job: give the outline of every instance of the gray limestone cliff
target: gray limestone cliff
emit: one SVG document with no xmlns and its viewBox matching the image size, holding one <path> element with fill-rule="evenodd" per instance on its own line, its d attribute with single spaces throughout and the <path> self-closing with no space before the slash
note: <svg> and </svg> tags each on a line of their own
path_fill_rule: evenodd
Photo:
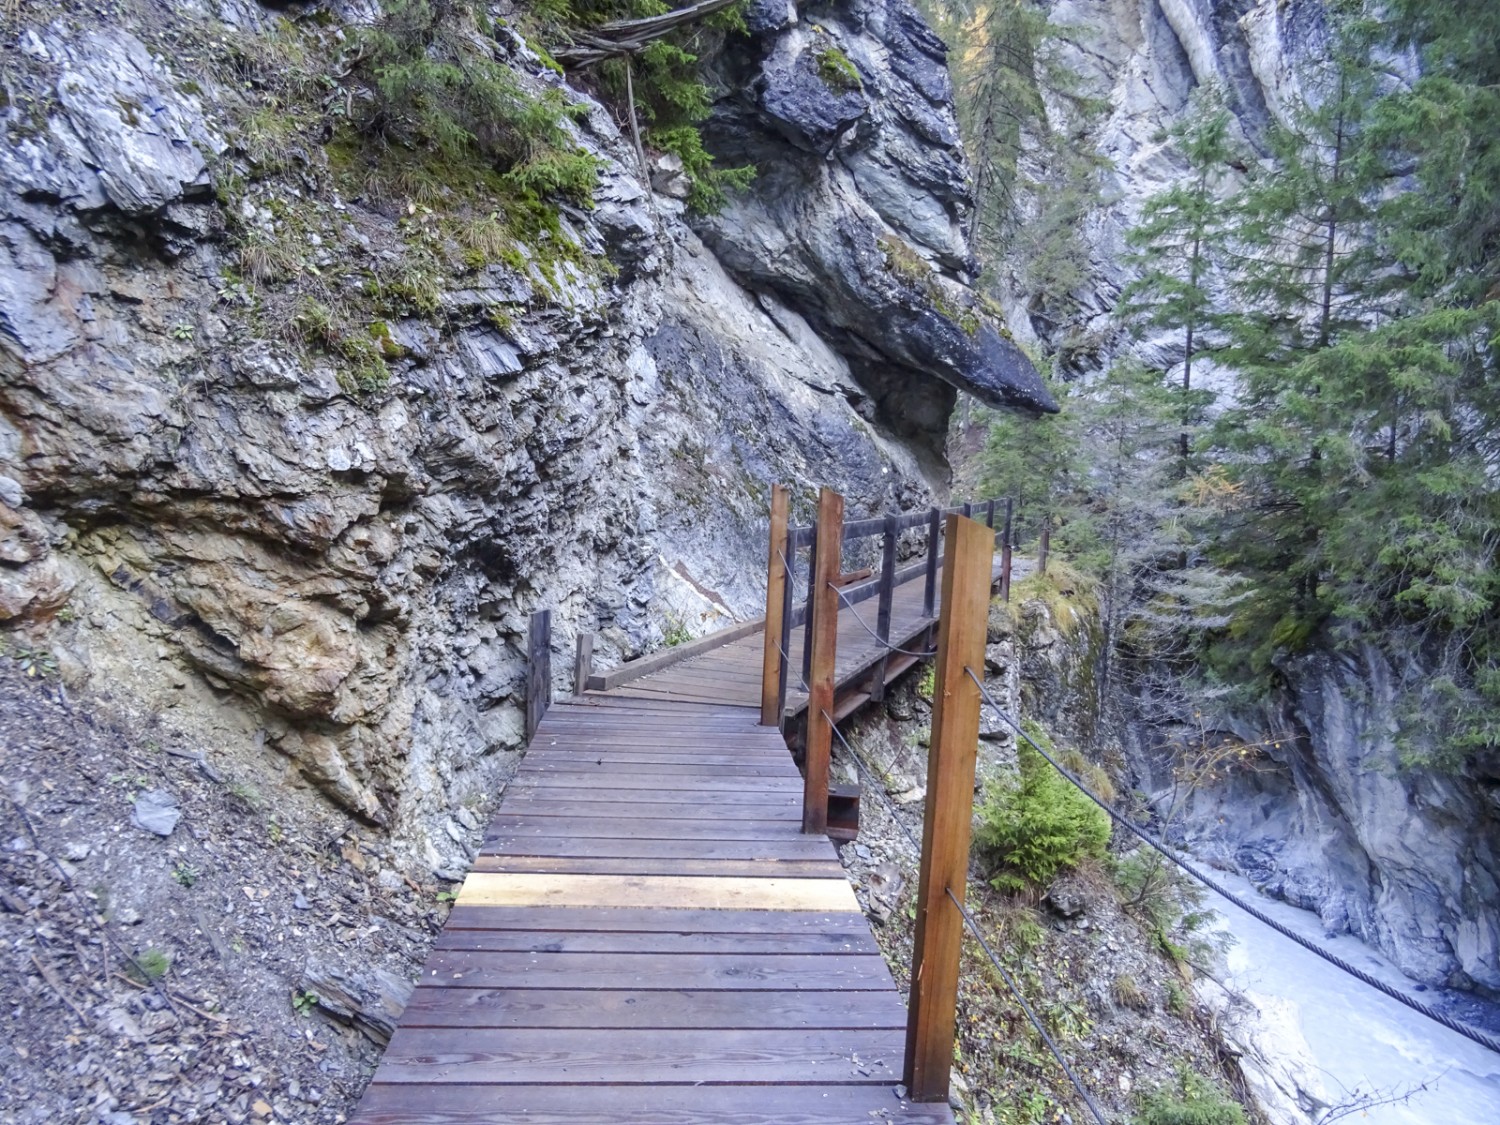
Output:
<svg viewBox="0 0 1500 1125">
<path fill-rule="evenodd" d="M 1457 774 L 1403 765 L 1394 745 L 1395 707 L 1388 659 L 1366 649 L 1357 653 L 1312 652 L 1278 669 L 1279 689 L 1262 707 L 1214 715 L 1225 735 L 1260 748 L 1262 769 L 1237 774 L 1198 793 L 1187 816 L 1185 838 L 1275 894 L 1318 913 L 1331 933 L 1352 932 L 1380 948 L 1417 980 L 1500 994 L 1500 854 L 1499 764 L 1474 761 Z M 1005 303 L 1016 333 L 1041 339 L 1062 358 L 1065 375 L 1084 379 L 1129 353 L 1176 378 L 1182 357 L 1180 333 L 1132 339 L 1112 313 L 1131 276 L 1124 237 L 1146 200 L 1186 172 L 1168 134 L 1198 86 L 1222 89 L 1237 141 L 1250 159 L 1266 159 L 1265 130 L 1309 93 L 1307 75 L 1328 45 L 1327 13 L 1321 0 L 1052 0 L 1044 4 L 1056 32 L 1042 48 L 1104 108 L 1086 124 L 1086 139 L 1104 160 L 1098 200 L 1078 231 L 1088 260 L 1065 322 L 1050 319 L 1058 295 L 1028 291 L 1024 275 L 1011 271 Z M 1166 730 L 1138 729 L 1133 757 L 1147 788 L 1165 804 L 1173 781 L 1156 749 Z M 1032 140 L 1022 158 L 1024 174 L 1045 183 L 1044 150 Z M 1048 116 L 1055 127 L 1084 127 L 1061 100 L 1049 97 Z M 1199 362 L 1199 381 L 1232 394 L 1232 375 Z M 1037 206 L 1023 191 L 1019 204 L 1023 222 Z M 1220 169 L 1226 192 L 1236 186 L 1237 169 Z"/>
<path fill-rule="evenodd" d="M 14 643 L 51 651 L 64 675 L 158 712 L 211 748 L 232 748 L 390 831 L 412 864 L 455 871 L 471 844 L 455 812 L 491 799 L 519 753 L 527 615 L 553 607 L 559 691 L 575 634 L 596 631 L 603 663 L 755 612 L 769 482 L 839 487 L 855 512 L 924 503 L 947 486 L 940 441 L 957 389 L 1026 411 L 1051 408 L 1034 372 L 975 304 L 962 251 L 967 187 L 940 47 L 903 0 L 828 6 L 822 35 L 838 35 L 859 73 L 858 90 L 840 94 L 808 72 L 806 27 L 791 4 L 753 36 L 732 38 L 715 66 L 761 77 L 723 102 L 716 138 L 736 137 L 763 170 L 756 188 L 694 234 L 675 199 L 650 194 L 610 111 L 548 69 L 517 35 L 496 34 L 494 48 L 530 89 L 555 88 L 582 113 L 569 127 L 602 168 L 592 207 L 564 207 L 554 236 L 571 249 L 556 262 L 512 258 L 438 280 L 435 298 L 379 323 L 390 383 L 360 392 L 332 356 L 291 345 L 264 311 L 273 294 L 239 280 L 227 230 L 295 259 L 298 276 L 322 280 L 352 257 L 379 278 L 423 216 L 329 188 L 328 155 L 306 145 L 259 157 L 227 108 L 244 95 L 224 79 L 313 35 L 332 36 L 365 6 L 143 0 L 103 19 L 87 4 L 26 7 L 5 17 L 0 162 L 0 623 Z"/>
</svg>

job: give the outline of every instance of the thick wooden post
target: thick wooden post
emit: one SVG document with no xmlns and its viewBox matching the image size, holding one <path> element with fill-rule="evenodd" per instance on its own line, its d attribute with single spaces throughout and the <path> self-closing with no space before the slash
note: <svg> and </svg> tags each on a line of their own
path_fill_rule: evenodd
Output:
<svg viewBox="0 0 1500 1125">
<path fill-rule="evenodd" d="M 817 528 L 816 557 L 809 584 L 811 635 L 809 689 L 806 726 L 803 833 L 824 833 L 827 823 L 828 784 L 835 688 L 835 670 L 839 599 L 833 582 L 841 574 L 843 497 L 826 487 L 820 491 Z"/>
<path fill-rule="evenodd" d="M 877 620 L 877 635 L 883 644 L 889 644 L 895 581 L 898 517 L 894 514 L 887 514 L 884 520 L 882 562 L 879 585 Z M 870 701 L 877 702 L 883 701 L 888 654 L 882 654 L 873 668 L 870 690 Z"/>
<path fill-rule="evenodd" d="M 966 668 L 983 675 L 994 535 L 981 524 L 951 514 L 948 518 L 943 575 L 942 610 L 937 650 L 922 851 L 920 870 L 904 1074 L 913 1101 L 942 1101 L 948 1097 L 955 1029 L 962 918 L 947 892 L 964 901 L 969 853 L 981 696 Z"/>
<path fill-rule="evenodd" d="M 769 540 L 768 574 L 766 590 L 760 724 L 764 726 L 778 725 L 780 717 L 779 695 L 784 676 L 782 650 L 785 645 L 783 603 L 786 597 L 786 563 L 788 543 L 789 491 L 779 483 L 772 486 Z"/>
<path fill-rule="evenodd" d="M 814 577 L 818 568 L 817 556 L 818 538 L 820 532 L 816 520 L 813 525 L 813 541 L 809 550 L 807 608 L 805 616 L 801 676 L 805 683 L 811 683 L 813 621 L 812 604 L 814 599 L 813 590 Z"/>
<path fill-rule="evenodd" d="M 783 591 L 780 635 L 785 639 L 788 656 L 779 662 L 778 671 L 777 694 L 775 707 L 779 730 L 785 735 L 786 727 L 786 699 L 791 672 L 790 661 L 790 639 L 792 628 L 791 621 L 793 612 L 795 552 L 789 552 L 787 559 L 788 564 L 783 577 Z"/>
<path fill-rule="evenodd" d="M 986 502 L 986 516 L 985 520 L 986 526 L 993 530 L 995 525 L 994 517 L 995 513 L 996 501 L 992 499 Z"/>
<path fill-rule="evenodd" d="M 927 566 L 925 578 L 923 613 L 923 617 L 932 618 L 935 614 L 936 584 L 939 561 L 938 547 L 941 512 L 939 508 L 933 507 L 929 513 L 927 547 Z"/>
<path fill-rule="evenodd" d="M 532 737 L 551 702 L 551 609 L 536 611 L 530 618 L 527 655 L 526 714 L 525 734 L 528 740 Z"/>
<path fill-rule="evenodd" d="M 574 695 L 580 697 L 584 695 L 588 679 L 592 670 L 592 657 L 595 640 L 595 633 L 580 633 L 576 640 L 574 675 Z"/>
<path fill-rule="evenodd" d="M 1005 512 L 1001 543 L 1002 558 L 1000 584 L 1000 593 L 1004 602 L 1009 603 L 1012 572 L 1014 500 L 1008 497 L 1005 502 Z"/>
<path fill-rule="evenodd" d="M 1042 575 L 1046 574 L 1049 560 L 1051 531 L 1051 515 L 1044 516 L 1040 534 L 1038 553 L 1038 573 Z"/>
</svg>

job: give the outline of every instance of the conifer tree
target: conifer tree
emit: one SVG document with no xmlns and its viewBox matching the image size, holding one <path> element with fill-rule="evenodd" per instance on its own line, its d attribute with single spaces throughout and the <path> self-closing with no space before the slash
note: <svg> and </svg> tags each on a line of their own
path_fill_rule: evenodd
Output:
<svg viewBox="0 0 1500 1125">
<path fill-rule="evenodd" d="M 1194 396 L 1194 360 L 1212 349 L 1212 334 L 1217 321 L 1212 276 L 1222 258 L 1228 234 L 1221 181 L 1235 154 L 1230 138 L 1231 117 L 1218 90 L 1204 87 L 1194 93 L 1188 112 L 1169 134 L 1187 165 L 1186 176 L 1145 202 L 1139 222 L 1126 236 L 1133 253 L 1126 261 L 1140 272 L 1137 279 L 1123 290 L 1118 311 L 1138 332 L 1148 327 L 1182 333 L 1182 428 L 1178 437 L 1179 455 L 1185 469 L 1190 451 L 1190 427 L 1200 418 L 1205 396 Z"/>
</svg>

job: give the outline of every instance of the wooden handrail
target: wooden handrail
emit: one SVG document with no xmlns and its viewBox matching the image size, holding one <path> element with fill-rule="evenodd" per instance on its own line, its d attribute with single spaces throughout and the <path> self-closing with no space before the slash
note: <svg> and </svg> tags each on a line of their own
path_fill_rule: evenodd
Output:
<svg viewBox="0 0 1500 1125">
<path fill-rule="evenodd" d="M 993 531 L 968 518 L 950 514 L 947 521 L 929 753 L 904 1072 L 904 1080 L 915 1102 L 943 1101 L 948 1097 L 954 1042 L 963 921 L 955 902 L 964 902 L 968 867 L 981 700 L 978 686 L 967 670 L 983 675 L 994 544 Z"/>
<path fill-rule="evenodd" d="M 809 699 L 807 712 L 804 772 L 803 833 L 824 834 L 827 828 L 828 786 L 835 690 L 839 597 L 832 581 L 840 574 L 843 497 L 826 487 L 820 491 L 815 562 L 810 581 Z"/>
</svg>

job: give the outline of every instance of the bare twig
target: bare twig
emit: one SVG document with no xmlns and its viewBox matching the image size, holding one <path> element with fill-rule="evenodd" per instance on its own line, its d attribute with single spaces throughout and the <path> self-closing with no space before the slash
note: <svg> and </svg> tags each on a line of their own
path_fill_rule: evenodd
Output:
<svg viewBox="0 0 1500 1125">
<path fill-rule="evenodd" d="M 64 1004 L 72 1010 L 85 1027 L 89 1026 L 90 1022 L 87 1016 L 77 1003 L 67 994 L 54 968 L 43 962 L 34 951 L 30 956 L 44 981 Z"/>
</svg>

